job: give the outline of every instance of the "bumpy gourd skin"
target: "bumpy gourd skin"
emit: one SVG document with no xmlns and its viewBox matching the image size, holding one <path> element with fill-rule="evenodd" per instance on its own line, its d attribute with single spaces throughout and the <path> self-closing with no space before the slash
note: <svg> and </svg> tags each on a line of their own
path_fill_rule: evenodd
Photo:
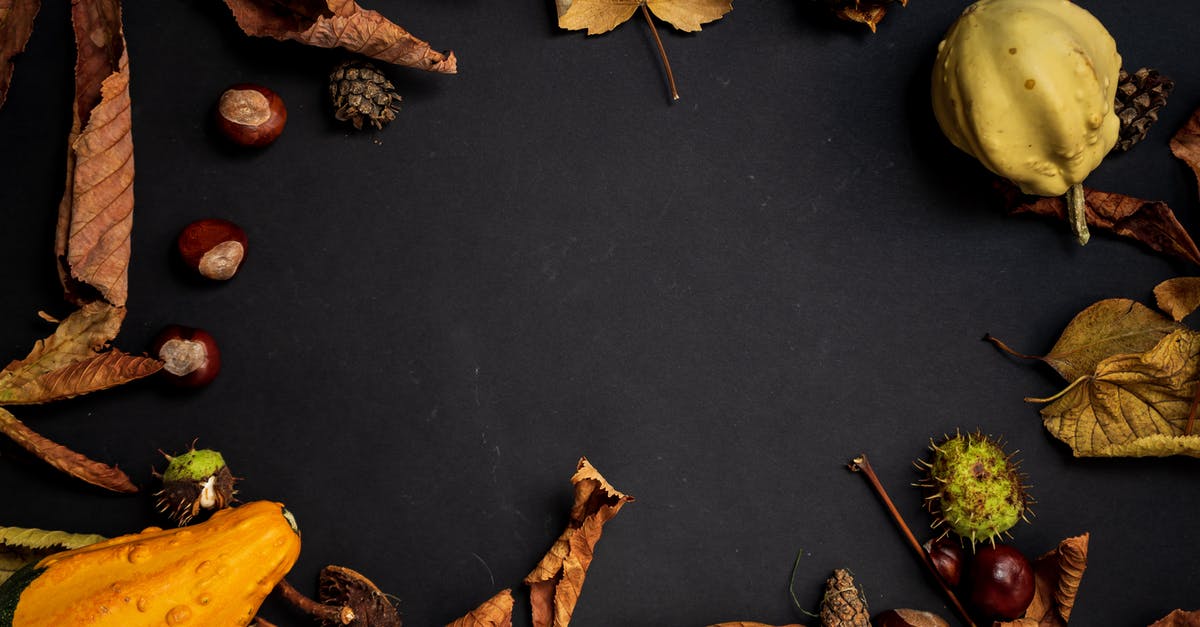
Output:
<svg viewBox="0 0 1200 627">
<path fill-rule="evenodd" d="M 940 42 L 932 80 L 932 103 L 938 123 L 951 142 L 983 163 L 989 170 L 1016 183 L 1026 193 L 1048 196 L 1060 196 L 1095 169 L 1117 140 L 1120 122 L 1112 111 L 1121 60 L 1112 37 L 1092 14 L 1066 0 L 980 0 L 966 9 Z"/>
<path fill-rule="evenodd" d="M 265 597 L 296 561 L 301 542 L 291 517 L 279 503 L 260 501 L 217 512 L 205 523 L 173 530 L 149 529 L 139 534 L 124 536 L 45 558 L 35 566 L 39 574 L 21 591 L 11 623 L 13 627 L 53 627 L 76 626 L 111 627 L 223 627 L 249 624 Z"/>
</svg>

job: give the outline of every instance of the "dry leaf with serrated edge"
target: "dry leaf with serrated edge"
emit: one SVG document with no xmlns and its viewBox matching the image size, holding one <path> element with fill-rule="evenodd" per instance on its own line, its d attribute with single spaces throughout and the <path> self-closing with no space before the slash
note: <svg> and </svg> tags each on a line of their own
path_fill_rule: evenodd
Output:
<svg viewBox="0 0 1200 627">
<path fill-rule="evenodd" d="M 1093 374 L 1078 378 L 1064 390 L 1050 399 L 1028 399 L 1048 403 L 1041 411 L 1044 424 L 1051 434 L 1069 445 L 1075 456 L 1123 457 L 1186 455 L 1200 458 L 1200 436 L 1187 433 L 1189 410 L 1196 393 L 1197 371 L 1200 366 L 1200 333 L 1187 329 L 1179 329 L 1166 336 L 1147 352 L 1116 355 L 1100 361 Z"/>
<path fill-rule="evenodd" d="M 78 548 L 106 540 L 104 536 L 93 534 L 78 534 L 60 531 L 53 531 L 29 528 L 0 526 L 0 583 L 4 582 L 17 570 L 27 564 L 54 553 L 66 550 Z"/>
<path fill-rule="evenodd" d="M 67 474 L 89 483 L 116 492 L 129 493 L 138 492 L 137 488 L 126 474 L 114 466 L 109 466 L 92 460 L 83 455 L 54 442 L 34 432 L 4 408 L 0 408 L 0 432 L 11 438 L 19 445 L 57 469 Z"/>
<path fill-rule="evenodd" d="M 998 623 L 999 627 L 1064 627 L 1068 622 L 1087 563 L 1089 534 L 1065 539 L 1053 550 L 1039 557 L 1033 564 L 1035 575 L 1035 596 L 1021 619 Z"/>
<path fill-rule="evenodd" d="M 1181 321 L 1200 306 L 1200 277 L 1181 277 L 1162 282 L 1154 288 L 1154 292 L 1158 308 L 1170 315 L 1176 322 Z"/>
<path fill-rule="evenodd" d="M 1112 232 L 1118 235 L 1136 240 L 1156 251 L 1195 264 L 1200 264 L 1200 251 L 1191 237 L 1165 202 L 1144 200 L 1118 194 L 1085 189 L 1085 212 L 1088 226 Z M 1016 215 L 1028 213 L 1067 221 L 1066 203 L 1063 197 L 1036 197 L 1018 195 L 1015 187 L 1008 183 L 998 183 L 1002 193 L 1008 198 L 1010 214 Z"/>
<path fill-rule="evenodd" d="M 447 627 L 512 627 L 514 600 L 510 589 L 505 589 L 494 596 L 466 615 L 448 624 Z"/>
<path fill-rule="evenodd" d="M 80 0 L 71 4 L 77 51 L 75 95 L 73 103 L 73 125 L 68 139 L 66 187 L 60 204 L 55 246 L 60 275 L 68 300 L 80 304 L 93 300 L 96 294 L 114 305 L 124 306 L 127 296 L 127 275 L 134 204 L 133 191 L 134 169 L 128 59 L 122 27 L 118 0 Z"/>
<path fill-rule="evenodd" d="M 1186 611 L 1180 609 L 1177 609 L 1148 627 L 1200 627 L 1200 610 Z"/>
<path fill-rule="evenodd" d="M 0 0 L 0 107 L 4 104 L 10 86 L 14 69 L 13 58 L 24 50 L 32 31 L 33 24 L 40 7 L 40 0 Z"/>
<path fill-rule="evenodd" d="M 39 404 L 73 397 L 109 388 L 152 375 L 163 368 L 163 362 L 153 358 L 128 355 L 116 350 L 111 350 L 91 358 L 68 365 L 29 381 L 18 387 L 0 387 L 0 405 Z"/>
<path fill-rule="evenodd" d="M 414 36 L 376 11 L 364 9 L 351 0 L 225 0 L 242 30 L 249 35 L 294 41 L 319 48 L 339 47 L 381 61 L 441 73 L 455 73 L 457 69 L 454 52 L 443 53 L 432 49 L 428 43 Z"/>
<path fill-rule="evenodd" d="M 556 0 L 559 27 L 568 30 L 578 30 L 587 29 L 587 34 L 594 35 L 607 32 L 629 19 L 643 4 L 656 16 L 682 31 L 693 32 L 701 30 L 702 25 L 719 19 L 732 10 L 732 0 Z"/>
<path fill-rule="evenodd" d="M 1170 140 L 1170 149 L 1175 156 L 1183 161 L 1191 168 L 1200 184 L 1200 109 L 1196 109 L 1192 115 Z"/>
<path fill-rule="evenodd" d="M 524 584 L 529 585 L 534 627 L 565 627 L 569 624 L 604 524 L 619 513 L 622 507 L 634 498 L 615 490 L 585 458 L 581 458 L 571 481 L 575 489 L 575 499 L 567 528 L 531 573 L 525 577 Z"/>
</svg>

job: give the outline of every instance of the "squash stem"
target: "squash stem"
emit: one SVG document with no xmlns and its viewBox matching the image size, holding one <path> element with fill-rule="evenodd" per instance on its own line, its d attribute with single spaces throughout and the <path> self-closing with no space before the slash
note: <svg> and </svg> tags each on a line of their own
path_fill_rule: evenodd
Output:
<svg viewBox="0 0 1200 627">
<path fill-rule="evenodd" d="M 316 619 L 328 624 L 343 625 L 350 625 L 356 618 L 354 611 L 348 606 L 338 606 L 322 604 L 306 596 L 284 579 L 281 579 L 276 586 L 276 589 L 287 602 Z"/>
<path fill-rule="evenodd" d="M 1068 219 L 1072 232 L 1080 245 L 1086 245 L 1090 238 L 1086 218 L 1085 194 L 1082 185 L 1077 183 L 1067 189 L 1066 198 Z"/>
</svg>

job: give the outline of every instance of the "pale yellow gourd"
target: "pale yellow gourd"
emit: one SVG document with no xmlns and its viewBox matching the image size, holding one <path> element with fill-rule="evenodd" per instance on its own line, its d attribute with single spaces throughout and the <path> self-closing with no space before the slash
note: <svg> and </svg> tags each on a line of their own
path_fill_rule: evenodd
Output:
<svg viewBox="0 0 1200 627">
<path fill-rule="evenodd" d="M 1055 197 L 1072 190 L 1077 198 L 1082 241 L 1086 241 L 1086 224 L 1082 222 L 1082 194 L 1079 184 L 1095 169 L 1117 141 L 1120 123 L 1112 110 L 1121 62 L 1113 37 L 1092 14 L 1067 0 L 981 0 L 967 7 L 940 42 L 932 80 L 932 107 L 940 127 L 954 145 L 978 159 L 987 169 L 1016 183 L 1024 193 Z"/>
</svg>

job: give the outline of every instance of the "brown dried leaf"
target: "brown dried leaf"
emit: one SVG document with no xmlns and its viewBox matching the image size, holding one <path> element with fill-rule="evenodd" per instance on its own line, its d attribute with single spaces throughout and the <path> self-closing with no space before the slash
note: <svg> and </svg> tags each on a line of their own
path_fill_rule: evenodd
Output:
<svg viewBox="0 0 1200 627">
<path fill-rule="evenodd" d="M 125 308 L 115 307 L 101 300 L 86 304 L 62 321 L 51 336 L 36 342 L 31 352 L 25 359 L 13 361 L 0 372 L 0 390 L 19 389 L 53 372 L 75 363 L 94 358 L 117 335 L 125 314 Z"/>
<path fill-rule="evenodd" d="M 428 43 L 416 37 L 375 11 L 364 9 L 351 0 L 225 0 L 242 30 L 249 35 L 296 41 L 303 44 L 323 48 L 340 47 L 385 62 L 441 73 L 456 73 L 456 59 L 453 52 L 442 53 L 432 49 Z"/>
<path fill-rule="evenodd" d="M 1187 121 L 1176 133 L 1170 141 L 1170 147 L 1173 154 L 1188 164 L 1200 183 L 1200 109 L 1197 109 Z"/>
<path fill-rule="evenodd" d="M 1200 610 L 1186 611 L 1180 609 L 1176 609 L 1166 616 L 1149 626 L 1150 627 L 1200 627 Z"/>
<path fill-rule="evenodd" d="M 152 375 L 162 368 L 163 362 L 153 358 L 132 356 L 113 349 L 88 359 L 65 366 L 16 387 L 0 387 L 0 405 L 39 404 L 73 397 L 109 388 Z"/>
<path fill-rule="evenodd" d="M 1181 321 L 1200 306 L 1200 277 L 1180 277 L 1162 282 L 1153 289 L 1159 309 L 1172 316 L 1175 321 Z"/>
<path fill-rule="evenodd" d="M 624 505 L 634 499 L 614 489 L 585 458 L 581 458 L 571 481 L 575 488 L 575 499 L 567 528 L 531 573 L 523 581 L 529 586 L 534 627 L 565 627 L 569 624 L 604 524 L 618 513 Z"/>
<path fill-rule="evenodd" d="M 1151 349 L 1167 335 L 1184 327 L 1140 303 L 1127 299 L 1106 299 L 1093 304 L 1075 316 L 1063 331 L 1059 339 L 1046 356 L 1039 358 L 1052 367 L 1069 382 L 1083 376 L 1092 374 L 1103 360 L 1118 354 L 1141 353 Z"/>
<path fill-rule="evenodd" d="M 711 625 L 708 627 L 773 627 L 772 625 L 764 623 L 739 621 L 735 621 L 731 622 L 725 622 Z M 779 627 L 803 627 L 801 624 L 787 624 Z"/>
<path fill-rule="evenodd" d="M 607 32 L 626 21 L 644 4 L 656 16 L 682 31 L 693 32 L 701 30 L 702 25 L 719 19 L 732 10 L 732 0 L 556 0 L 559 27 L 568 30 L 587 30 L 588 36 Z"/>
<path fill-rule="evenodd" d="M 1040 557 L 1034 562 L 1035 580 L 1035 596 L 1022 618 L 1014 621 L 998 623 L 999 627 L 1064 627 L 1068 622 L 1086 566 L 1089 534 L 1064 539 L 1058 547 Z"/>
<path fill-rule="evenodd" d="M 16 443 L 61 471 L 94 485 L 117 492 L 130 493 L 139 491 L 127 475 L 115 467 L 96 462 L 48 439 L 31 430 L 5 409 L 0 408 L 0 432 L 13 439 Z"/>
<path fill-rule="evenodd" d="M 1136 240 L 1156 251 L 1191 263 L 1200 264 L 1200 250 L 1166 203 L 1159 201 L 1148 201 L 1117 194 L 1085 189 L 1085 205 L 1087 224 L 1091 227 L 1110 231 L 1118 235 Z M 1014 188 L 1007 191 L 1010 200 L 1010 214 L 1015 215 L 1028 213 L 1067 221 L 1065 200 L 1061 197 L 1036 197 L 1014 195 Z"/>
<path fill-rule="evenodd" d="M 514 600 L 510 589 L 505 589 L 494 596 L 466 615 L 450 623 L 447 627 L 512 627 Z"/>
<path fill-rule="evenodd" d="M 92 289 L 113 305 L 124 306 L 127 296 L 127 275 L 133 214 L 133 186 L 134 171 L 128 59 L 121 24 L 119 0 L 79 0 L 71 4 L 77 49 L 75 101 L 73 105 L 74 121 L 68 143 L 67 181 L 60 207 L 55 249 L 59 262 L 59 273 L 69 300 L 78 304 L 93 300 Z"/>
<path fill-rule="evenodd" d="M 40 0 L 0 0 L 0 107 L 4 104 L 9 89 L 14 68 L 13 58 L 24 50 L 32 31 L 33 23 L 40 6 Z"/>
<path fill-rule="evenodd" d="M 1200 362 L 1200 333 L 1187 329 L 1179 329 L 1166 336 L 1147 352 L 1115 355 L 1100 362 L 1093 374 L 1078 379 L 1048 402 L 1041 412 L 1045 426 L 1055 437 L 1068 444 L 1076 456 L 1123 457 L 1185 455 L 1200 458 L 1200 436 L 1188 432 L 1190 407 L 1195 396 Z"/>
</svg>

